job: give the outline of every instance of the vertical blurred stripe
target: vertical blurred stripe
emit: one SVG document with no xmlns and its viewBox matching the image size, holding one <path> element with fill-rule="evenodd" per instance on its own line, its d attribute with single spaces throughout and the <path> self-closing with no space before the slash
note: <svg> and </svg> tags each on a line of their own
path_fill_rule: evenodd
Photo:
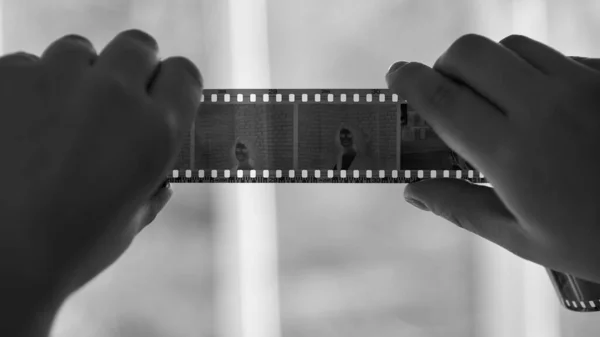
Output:
<svg viewBox="0 0 600 337">
<path fill-rule="evenodd" d="M 512 9 L 512 28 L 514 33 L 525 35 L 544 43 L 548 43 L 548 9 L 547 0 L 513 0 Z"/>
<path fill-rule="evenodd" d="M 474 322 L 475 326 L 474 336 L 491 337 L 524 336 L 523 311 L 523 261 L 504 249 L 494 244 L 479 238 L 475 238 L 474 250 L 477 257 L 476 274 L 474 279 L 478 281 L 477 291 L 474 295 L 476 301 Z"/>
<path fill-rule="evenodd" d="M 523 302 L 524 308 L 523 312 L 524 318 L 524 336 L 537 336 L 560 337 L 561 328 L 559 299 L 554 291 L 552 284 L 544 268 L 528 261 L 523 261 L 523 285 L 524 291 Z"/>
<path fill-rule="evenodd" d="M 277 237 L 275 214 L 275 187 L 271 184 L 238 184 L 219 186 L 218 192 L 217 211 L 220 219 L 216 225 L 218 243 L 217 268 L 219 268 L 217 284 L 219 290 L 217 335 L 225 337 L 280 337 Z M 229 43 L 232 63 L 232 88 L 270 88 L 270 77 L 267 17 L 266 0 L 228 0 Z"/>
<path fill-rule="evenodd" d="M 474 278 L 476 285 L 473 296 L 474 300 L 474 327 L 472 336 L 491 337 L 524 336 L 522 319 L 523 301 L 522 261 L 511 253 L 491 243 L 474 236 L 473 254 L 475 258 L 474 265 Z M 513 14 L 505 0 L 471 0 L 474 32 L 498 41 L 511 32 L 506 29 L 512 25 Z"/>
<path fill-rule="evenodd" d="M 269 53 L 268 37 L 267 14 L 267 4 L 266 0 L 229 0 L 229 11 L 230 15 L 229 20 L 231 38 L 230 42 L 232 57 L 232 64 L 233 88 L 270 88 L 271 83 Z"/>
<path fill-rule="evenodd" d="M 544 267 L 527 261 L 523 261 L 523 310 L 524 336 L 535 336 L 558 337 L 560 333 L 560 308 L 558 300 Z M 518 34 L 525 35 L 544 43 L 549 43 L 548 5 L 547 0 L 513 0 L 513 32 Z"/>
<path fill-rule="evenodd" d="M 520 336 L 541 336 L 554 337 L 559 335 L 560 327 L 558 301 L 543 267 L 523 260 L 503 249 L 482 240 L 476 240 L 474 250 L 478 261 L 477 265 L 478 274 L 475 278 L 479 283 L 476 295 L 476 306 L 478 314 L 475 335 L 489 337 Z M 511 34 L 527 35 L 547 44 L 548 35 L 547 8 L 546 0 L 512 0 L 509 11 L 502 0 L 472 0 L 475 16 L 477 33 L 485 35 L 497 41 Z M 510 30 L 506 29 L 507 25 L 502 22 L 510 22 Z"/>
<path fill-rule="evenodd" d="M 5 26 L 4 17 L 5 13 L 4 6 L 4 0 L 0 0 L 0 56 L 4 54 L 4 24 Z"/>
</svg>

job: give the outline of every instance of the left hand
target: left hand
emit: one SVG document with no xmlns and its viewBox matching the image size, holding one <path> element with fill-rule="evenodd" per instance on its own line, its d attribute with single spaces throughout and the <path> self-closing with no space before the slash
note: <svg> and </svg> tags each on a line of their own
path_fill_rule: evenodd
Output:
<svg viewBox="0 0 600 337">
<path fill-rule="evenodd" d="M 90 41 L 80 36 L 66 36 L 53 42 L 40 57 L 22 52 L 0 57 L 0 154 L 11 161 L 0 167 L 7 193 L 0 194 L 0 240 L 1 296 L 14 317 L 24 317 L 51 311 L 49 305 L 59 306 L 65 298 L 116 261 L 129 246 L 137 234 L 152 221 L 170 198 L 173 191 L 167 186 L 161 187 L 169 170 L 173 167 L 185 136 L 193 122 L 200 103 L 202 80 L 200 73 L 192 62 L 182 57 L 172 57 L 162 60 L 158 57 L 158 44 L 150 35 L 138 30 L 128 30 L 119 34 L 98 54 Z"/>
</svg>

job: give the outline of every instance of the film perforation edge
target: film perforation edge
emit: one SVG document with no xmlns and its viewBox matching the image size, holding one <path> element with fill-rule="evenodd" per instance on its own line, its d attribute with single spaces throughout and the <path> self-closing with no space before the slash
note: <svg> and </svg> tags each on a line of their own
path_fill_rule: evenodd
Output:
<svg viewBox="0 0 600 337">
<path fill-rule="evenodd" d="M 371 183 L 405 183 L 439 177 L 457 178 L 479 183 L 488 183 L 484 176 L 452 151 L 418 115 L 407 101 L 387 89 L 204 89 L 202 103 L 197 113 L 195 125 L 191 127 L 182 147 L 175 168 L 168 173 L 167 179 L 174 183 L 215 182 L 304 182 L 319 183 L 342 182 Z"/>
<path fill-rule="evenodd" d="M 600 299 L 584 301 L 578 300 L 574 300 L 564 299 L 564 303 L 567 308 L 572 311 L 585 312 L 593 312 L 600 311 Z"/>
<path fill-rule="evenodd" d="M 403 98 L 387 89 L 207 89 L 202 92 L 201 103 L 223 103 L 227 104 L 244 103 L 308 103 L 312 104 L 317 103 L 384 103 L 407 103 Z"/>
<path fill-rule="evenodd" d="M 373 182 L 407 183 L 434 178 L 451 178 L 467 180 L 476 183 L 487 183 L 487 180 L 481 172 L 471 170 L 467 171 L 429 170 L 344 170 L 337 171 L 330 170 L 304 170 L 239 170 L 235 171 L 229 170 L 173 170 L 168 176 L 167 181 L 174 183 L 223 182 L 286 182 L 290 180 L 303 179 L 314 183 L 323 182 L 353 182 L 362 183 Z"/>
</svg>

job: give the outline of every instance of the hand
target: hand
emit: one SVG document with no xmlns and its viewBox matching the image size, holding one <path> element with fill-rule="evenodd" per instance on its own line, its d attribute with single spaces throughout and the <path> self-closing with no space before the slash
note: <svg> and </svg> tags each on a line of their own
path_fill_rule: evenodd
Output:
<svg viewBox="0 0 600 337">
<path fill-rule="evenodd" d="M 159 61 L 157 41 L 139 30 L 130 30 L 117 35 L 98 56 L 89 40 L 76 36 L 66 36 L 52 43 L 39 58 L 26 52 L 0 57 L 0 152 L 6 163 L 0 167 L 0 175 L 4 177 L 5 193 L 0 196 L 0 237 L 2 277 L 0 289 L 20 297 L 24 292 L 41 303 L 47 302 L 50 295 L 59 302 L 110 265 L 124 252 L 138 232 L 153 219 L 171 196 L 169 186 L 162 186 L 169 170 L 174 166 L 177 153 L 193 121 L 200 102 L 202 80 L 198 70 L 187 58 L 175 57 Z M 31 306 L 39 303 L 27 303 L 22 306 Z"/>
<path fill-rule="evenodd" d="M 600 282 L 600 252 L 597 244 L 600 239 L 600 162 L 597 158 L 600 148 L 600 61 L 580 58 L 569 58 L 545 45 L 522 36 L 511 36 L 498 43 L 477 35 L 467 35 L 457 40 L 436 62 L 433 69 L 418 63 L 396 63 L 387 76 L 390 89 L 409 101 L 447 144 L 484 174 L 494 189 L 455 179 L 432 179 L 408 185 L 405 191 L 406 200 L 413 200 L 457 225 L 499 245 L 527 260 L 592 281 Z"/>
</svg>

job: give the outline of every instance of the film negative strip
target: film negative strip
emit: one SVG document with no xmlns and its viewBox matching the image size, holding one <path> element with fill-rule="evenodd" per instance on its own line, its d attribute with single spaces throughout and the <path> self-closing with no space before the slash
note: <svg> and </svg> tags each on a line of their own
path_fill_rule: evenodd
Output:
<svg viewBox="0 0 600 337">
<path fill-rule="evenodd" d="M 487 183 L 485 177 L 448 147 L 406 101 L 385 89 L 258 89 L 220 90 L 204 90 L 200 109 L 168 180 L 175 183 L 247 182 L 288 183 L 407 183 L 435 177 L 449 177 L 463 179 L 478 183 Z"/>
<path fill-rule="evenodd" d="M 596 312 L 600 311 L 600 284 L 594 283 L 574 276 L 569 274 L 550 269 L 546 269 L 558 297 L 563 307 L 571 311 L 580 312 Z"/>
<path fill-rule="evenodd" d="M 252 89 L 220 90 L 205 90 L 195 123 L 190 129 L 168 180 L 175 183 L 211 183 L 216 182 L 249 183 L 407 183 L 437 177 L 447 177 L 468 180 L 475 183 L 487 183 L 485 177 L 470 164 L 450 149 L 406 101 L 385 89 Z M 547 269 L 549 275 L 562 305 L 569 310 L 580 312 L 600 311 L 600 285 L 576 278 L 569 274 Z"/>
</svg>

